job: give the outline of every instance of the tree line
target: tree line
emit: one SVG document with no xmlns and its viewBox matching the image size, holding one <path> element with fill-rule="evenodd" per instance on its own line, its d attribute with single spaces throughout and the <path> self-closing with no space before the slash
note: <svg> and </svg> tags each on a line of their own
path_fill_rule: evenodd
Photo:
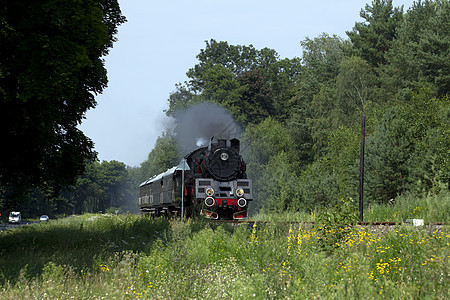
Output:
<svg viewBox="0 0 450 300">
<path fill-rule="evenodd" d="M 448 95 L 450 84 L 449 0 L 417 1 L 406 11 L 401 7 L 393 7 L 392 0 L 374 0 L 359 12 L 364 21 L 356 23 L 347 33 L 347 39 L 325 33 L 313 38 L 308 37 L 300 42 L 303 51 L 301 57 L 281 59 L 274 49 L 256 49 L 251 45 L 231 45 L 225 41 L 209 40 L 197 56 L 198 63 L 187 71 L 188 81 L 176 85 L 174 92 L 169 95 L 167 115 L 177 118 L 179 112 L 201 102 L 214 102 L 227 109 L 244 128 L 242 136 L 244 158 L 247 162 L 248 177 L 254 179 L 255 200 L 252 207 L 254 211 L 312 210 L 318 206 L 334 203 L 343 197 L 357 198 L 362 113 L 366 118 L 365 194 L 368 203 L 385 203 L 405 193 L 415 193 L 448 191 L 450 176 L 450 109 Z M 92 146 L 85 136 L 71 139 L 87 151 L 77 153 L 68 141 L 62 147 L 54 142 L 67 136 L 70 130 L 57 119 L 53 123 L 52 134 L 57 133 L 62 137 L 45 140 L 56 154 L 38 152 L 44 158 L 70 156 L 75 151 L 79 160 L 50 165 L 54 170 L 67 169 L 66 178 L 76 180 L 71 183 L 56 181 L 40 169 L 46 162 L 40 161 L 25 168 L 11 165 L 17 158 L 2 159 L 0 180 L 2 184 L 0 206 L 13 201 L 20 203 L 16 186 L 33 186 L 32 192 L 41 194 L 37 202 L 51 204 L 55 213 L 103 211 L 113 208 L 131 209 L 128 199 L 137 198 L 138 183 L 177 164 L 182 156 L 175 132 L 169 130 L 161 135 L 140 168 L 130 168 L 119 162 L 92 162 Z M 11 105 L 12 93 L 3 82 L 10 82 L 8 63 L 0 65 L 0 95 L 7 95 L 1 103 Z M 24 93 L 19 95 L 24 107 L 29 102 L 52 99 L 53 94 L 43 95 L 33 93 L 34 89 L 24 84 Z M 103 51 L 111 44 L 117 26 L 124 21 L 115 7 L 110 30 Z M 68 99 L 77 104 L 79 86 L 70 85 L 73 94 L 57 94 L 65 109 Z M 72 123 L 79 122 L 83 111 L 95 101 L 89 97 L 89 103 L 77 107 Z M 2 39 L 11 39 L 15 36 L 9 28 L 0 31 Z M 31 199 L 29 189 L 21 199 Z M 4 174 L 11 168 L 14 172 L 11 177 Z M 31 171 L 30 179 L 20 174 Z M 19 126 L 27 134 L 24 123 Z M 6 24 L 14 22 L 8 18 Z M 88 91 L 101 89 L 93 87 Z"/>
<path fill-rule="evenodd" d="M 300 42 L 303 52 L 300 58 L 280 59 L 275 50 L 265 48 L 260 50 L 251 46 L 231 45 L 224 41 L 209 40 L 197 56 L 198 63 L 187 72 L 188 81 L 176 85 L 176 90 L 170 95 L 167 115 L 177 118 L 177 112 L 198 103 L 207 101 L 217 103 L 226 108 L 245 128 L 242 136 L 244 156 L 248 164 L 248 177 L 254 179 L 255 200 L 252 204 L 254 210 L 312 210 L 319 206 L 335 203 L 341 198 L 358 198 L 360 161 L 361 121 L 363 113 L 366 118 L 365 180 L 364 191 L 367 203 L 385 203 L 405 193 L 415 193 L 448 191 L 450 175 L 450 130 L 449 123 L 450 109 L 448 95 L 450 85 L 450 44 L 449 1 L 417 1 L 405 13 L 402 7 L 393 7 L 392 1 L 374 0 L 359 12 L 364 21 L 356 23 L 345 39 L 324 33 L 314 38 L 307 38 Z M 168 131 L 162 135 L 142 167 L 148 175 L 166 168 L 176 161 L 177 137 Z M 172 151 L 166 151 L 170 144 Z"/>
</svg>

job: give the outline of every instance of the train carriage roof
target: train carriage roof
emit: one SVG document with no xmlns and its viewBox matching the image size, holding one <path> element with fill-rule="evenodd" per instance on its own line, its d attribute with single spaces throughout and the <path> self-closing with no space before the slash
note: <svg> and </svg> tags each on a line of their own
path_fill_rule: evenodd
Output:
<svg viewBox="0 0 450 300">
<path fill-rule="evenodd" d="M 164 177 L 171 175 L 172 175 L 178 170 L 182 170 L 177 166 L 175 166 L 171 168 L 162 173 L 159 174 L 152 177 L 140 184 L 140 187 L 144 186 L 144 185 L 152 183 L 160 180 Z"/>
</svg>

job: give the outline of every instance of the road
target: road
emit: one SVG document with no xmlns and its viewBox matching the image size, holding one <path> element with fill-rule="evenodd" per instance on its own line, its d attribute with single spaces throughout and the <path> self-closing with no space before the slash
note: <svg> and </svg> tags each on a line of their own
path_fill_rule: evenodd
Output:
<svg viewBox="0 0 450 300">
<path fill-rule="evenodd" d="M 0 231 L 8 230 L 11 229 L 16 228 L 23 225 L 28 225 L 34 223 L 40 223 L 38 222 L 22 222 L 19 224 L 14 224 L 4 223 L 0 224 Z"/>
</svg>

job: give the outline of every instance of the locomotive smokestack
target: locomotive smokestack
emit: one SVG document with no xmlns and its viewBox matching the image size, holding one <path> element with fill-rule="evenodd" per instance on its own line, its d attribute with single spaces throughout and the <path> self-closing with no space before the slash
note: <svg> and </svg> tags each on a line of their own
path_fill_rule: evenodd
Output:
<svg viewBox="0 0 450 300">
<path fill-rule="evenodd" d="M 225 139 L 218 139 L 218 146 L 221 147 L 226 147 L 227 145 L 227 140 Z"/>
<path fill-rule="evenodd" d="M 234 138 L 229 141 L 230 143 L 230 147 L 236 151 L 238 153 L 240 153 L 240 142 L 239 140 Z"/>
</svg>

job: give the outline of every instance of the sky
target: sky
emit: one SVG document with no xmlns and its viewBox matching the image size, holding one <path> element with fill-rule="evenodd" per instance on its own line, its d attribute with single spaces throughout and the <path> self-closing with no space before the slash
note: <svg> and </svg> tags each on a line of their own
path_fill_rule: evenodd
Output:
<svg viewBox="0 0 450 300">
<path fill-rule="evenodd" d="M 116 160 L 130 166 L 140 166 L 154 147 L 156 140 L 170 123 L 164 112 L 168 107 L 168 97 L 176 89 L 175 84 L 187 81 L 186 72 L 198 62 L 196 57 L 210 39 L 227 42 L 231 45 L 253 45 L 256 49 L 269 48 L 275 50 L 281 59 L 299 57 L 303 56 L 300 42 L 307 37 L 314 38 L 325 32 L 329 34 L 347 38 L 345 32 L 351 30 L 356 22 L 362 22 L 359 13 L 371 0 L 240 0 L 168 0 L 164 1 L 146 0 L 118 0 L 123 14 L 127 18 L 127 22 L 119 27 L 116 41 L 108 56 L 104 58 L 109 80 L 108 87 L 96 97 L 97 107 L 87 112 L 80 128 L 94 143 L 100 161 Z M 394 7 L 404 6 L 404 13 L 412 4 L 414 0 L 393 0 Z"/>
</svg>

